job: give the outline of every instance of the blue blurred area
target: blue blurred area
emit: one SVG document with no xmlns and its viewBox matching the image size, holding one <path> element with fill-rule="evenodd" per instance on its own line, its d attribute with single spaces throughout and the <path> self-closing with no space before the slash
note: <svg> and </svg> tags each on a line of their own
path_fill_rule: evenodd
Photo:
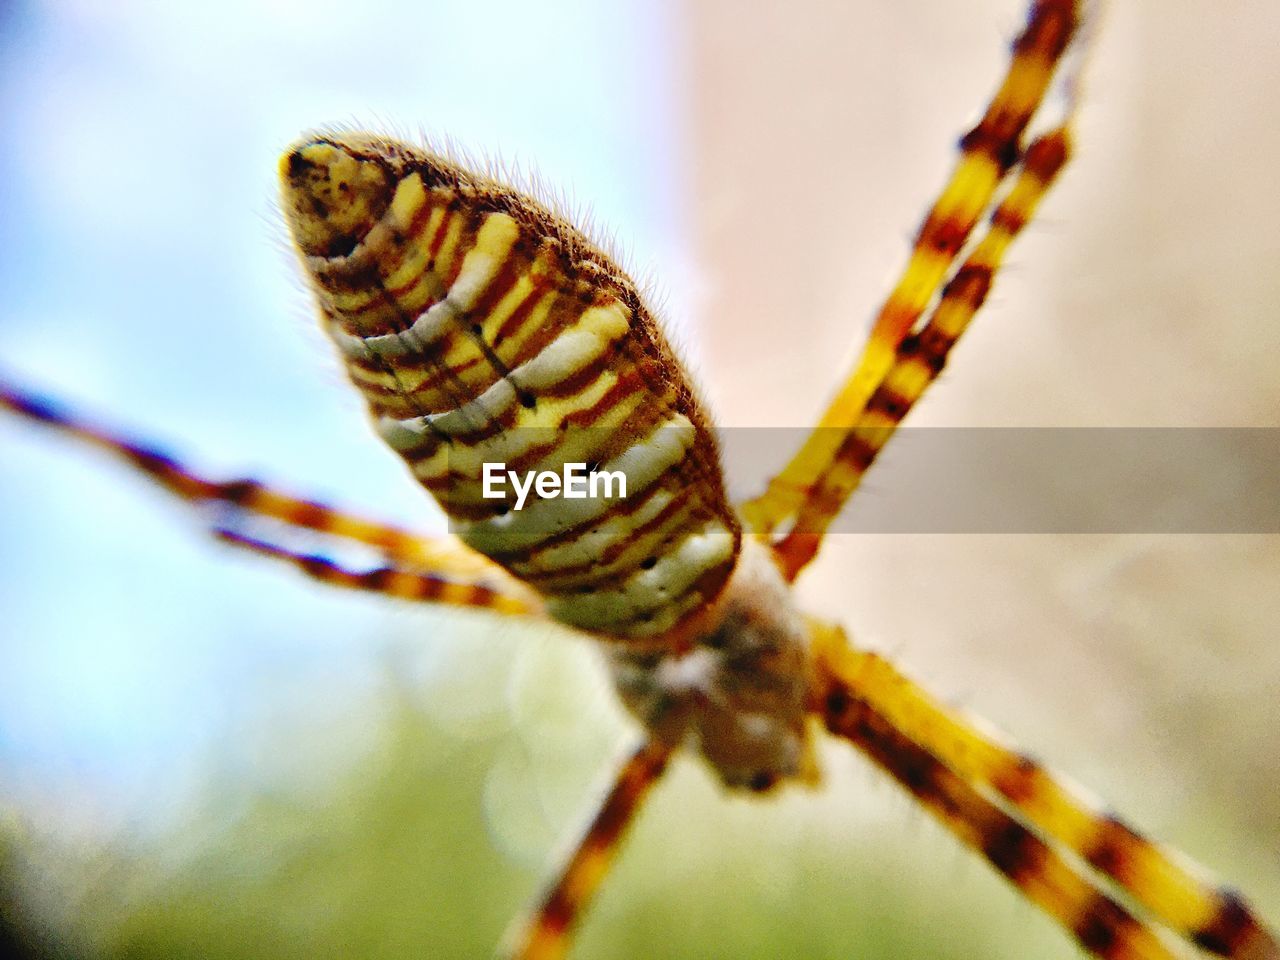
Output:
<svg viewBox="0 0 1280 960">
<path fill-rule="evenodd" d="M 662 270 L 681 260 L 678 185 L 678 63 L 669 62 L 673 29 L 664 3 L 428 3 L 230 2 L 211 5 L 81 1 L 12 7 L 0 24 L 0 210 L 0 370 L 170 446 L 221 476 L 252 472 L 296 490 L 421 527 L 438 525 L 438 515 L 372 438 L 316 331 L 274 208 L 276 157 L 301 132 L 330 122 L 353 122 L 414 136 L 420 128 L 477 152 L 536 167 L 543 179 L 618 233 L 634 265 Z M 371 695 L 380 677 L 378 638 L 424 623 L 373 599 L 324 594 L 290 573 L 208 543 L 194 518 L 99 456 L 5 418 L 0 421 L 0 775 L 11 798 L 28 805 L 73 786 L 111 809 L 166 790 L 180 796 L 210 744 L 225 744 L 249 703 L 280 694 L 338 707 Z"/>
</svg>

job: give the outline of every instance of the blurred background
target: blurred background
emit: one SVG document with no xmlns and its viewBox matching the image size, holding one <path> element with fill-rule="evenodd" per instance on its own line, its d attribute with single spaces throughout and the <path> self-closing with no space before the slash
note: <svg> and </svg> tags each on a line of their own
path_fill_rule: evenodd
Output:
<svg viewBox="0 0 1280 960">
<path fill-rule="evenodd" d="M 1024 10 L 1021 2 L 512 4 L 229 2 L 213 6 L 80 2 L 0 5 L 0 290 L 0 367 L 169 447 L 217 475 L 251 474 L 380 517 L 437 530 L 443 521 L 371 435 L 316 330 L 274 207 L 276 156 L 304 130 L 335 121 L 448 139 L 540 175 L 619 240 L 636 272 L 653 277 L 667 318 L 724 426 L 797 426 L 812 421 L 904 257 L 910 233 L 953 162 L 952 144 L 993 88 Z M 556 839 L 576 826 L 628 731 L 587 644 L 566 634 L 324 590 L 287 569 L 215 546 L 194 518 L 112 463 L 8 419 L 0 419 L 0 906 L 27 941 L 56 956 L 483 957 L 534 888 Z M 1194 855 L 1280 921 L 1280 539 L 1274 536 L 847 536 L 834 537 L 800 587 L 805 600 L 1100 794 L 1140 828 Z M 1278 426 L 1280 193 L 1273 187 L 1280 10 L 1260 2 L 1166 4 L 1145 0 L 1108 9 L 1088 78 L 1078 156 L 916 422 L 952 426 Z M 827 786 L 763 802 L 725 796 L 694 762 L 680 762 L 656 794 L 581 935 L 579 957 L 1074 957 L 1076 948 L 860 760 L 835 744 L 824 750 Z M 735 489 L 755 491 L 764 476 L 734 478 Z"/>
</svg>

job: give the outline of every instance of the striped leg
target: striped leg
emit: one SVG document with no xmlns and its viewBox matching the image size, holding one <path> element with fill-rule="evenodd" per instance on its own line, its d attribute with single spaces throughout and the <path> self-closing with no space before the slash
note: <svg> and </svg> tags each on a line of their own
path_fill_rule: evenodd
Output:
<svg viewBox="0 0 1280 960">
<path fill-rule="evenodd" d="M 847 434 L 895 362 L 897 352 L 939 290 L 980 217 L 989 208 L 998 189 L 1020 157 L 1022 134 L 1044 99 L 1055 72 L 1080 23 L 1080 4 L 1071 0 L 1033 0 L 1025 28 L 1015 41 L 1009 69 L 980 122 L 960 140 L 961 156 L 952 176 L 922 224 L 905 270 L 879 312 L 859 363 L 801 449 L 761 496 L 743 505 L 743 514 L 754 532 L 770 533 L 793 518 L 819 478 L 830 468 Z"/>
<path fill-rule="evenodd" d="M 1120 919 L 1093 888 L 1073 879 L 1079 892 L 1094 897 L 1102 914 L 1094 916 L 1094 906 L 1084 901 L 1067 902 L 1061 880 L 1044 872 L 1062 870 L 1046 843 L 1071 854 L 1111 880 L 1155 920 L 1202 949 L 1225 957 L 1280 960 L 1280 945 L 1237 894 L 1205 881 L 1194 866 L 1135 832 L 1082 793 L 959 712 L 949 710 L 878 655 L 852 648 L 840 628 L 820 625 L 814 629 L 813 650 L 820 678 L 816 700 L 832 731 L 854 740 L 929 805 L 942 805 L 941 817 L 956 817 L 964 821 L 951 829 L 977 848 L 1030 897 L 1065 924 L 1089 949 L 1108 957 L 1159 956 L 1116 945 L 1101 949 L 1090 943 L 1100 924 Z M 1142 929 L 1133 918 L 1121 922 L 1124 934 Z M 1012 819 L 986 797 L 992 797 L 1017 818 Z M 1051 904 L 1040 900 L 1054 887 Z M 961 792 L 969 796 L 961 804 L 955 799 Z M 1111 944 L 1119 928 L 1107 934 Z M 896 769 L 910 772 L 906 779 Z"/>
<path fill-rule="evenodd" d="M 354 516 L 314 501 L 297 498 L 269 488 L 252 478 L 218 482 L 204 477 L 156 447 L 131 440 L 119 432 L 98 427 L 83 416 L 50 399 L 18 387 L 0 377 L 0 407 L 114 454 L 174 495 L 194 505 L 223 504 L 245 514 L 269 518 L 290 527 L 310 530 L 371 546 L 393 563 L 431 570 L 442 575 L 468 580 L 483 576 L 505 583 L 509 580 L 504 571 L 451 537 L 421 537 L 406 530 Z"/>
<path fill-rule="evenodd" d="M 923 807 L 965 845 L 980 853 L 1029 899 L 1072 934 L 1089 953 L 1113 960 L 1173 960 L 1174 956 L 1153 932 L 1033 833 L 988 800 L 928 752 L 905 737 L 877 713 L 838 684 L 819 690 L 825 722 L 832 733 L 848 740 L 912 794 Z"/>
<path fill-rule="evenodd" d="M 627 829 L 648 793 L 665 771 L 671 753 L 671 749 L 650 740 L 633 751 L 615 776 L 612 786 L 583 835 L 575 843 L 556 876 L 542 893 L 531 911 L 514 923 L 504 939 L 500 955 L 511 960 L 555 960 L 564 956 L 568 949 L 571 930 L 603 880 Z"/>
<path fill-rule="evenodd" d="M 786 577 L 793 580 L 818 551 L 823 534 L 856 489 L 862 477 L 915 403 L 943 370 L 951 350 L 986 299 L 1008 249 L 1031 218 L 1069 158 L 1070 146 L 1067 128 L 1059 128 L 1035 140 L 1028 149 L 1009 191 L 991 213 L 986 231 L 944 287 L 939 302 L 920 331 L 907 336 L 897 345 L 893 364 L 849 430 L 839 432 L 839 446 L 800 503 L 791 529 L 774 548 Z"/>
<path fill-rule="evenodd" d="M 377 593 L 401 599 L 491 610 L 504 615 L 541 615 L 541 605 L 530 592 L 505 588 L 486 579 L 463 579 L 455 574 L 391 566 L 382 566 L 364 571 L 352 571 L 321 555 L 297 553 L 287 548 L 222 527 L 216 527 L 213 533 L 223 542 L 292 564 L 309 577 L 323 583 L 354 590 Z"/>
</svg>

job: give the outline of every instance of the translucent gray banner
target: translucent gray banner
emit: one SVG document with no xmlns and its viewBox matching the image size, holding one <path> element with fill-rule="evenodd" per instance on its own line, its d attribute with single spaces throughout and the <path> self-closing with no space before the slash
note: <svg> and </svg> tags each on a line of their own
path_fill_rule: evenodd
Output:
<svg viewBox="0 0 1280 960">
<path fill-rule="evenodd" d="M 906 428 L 893 434 L 828 533 L 1280 533 L 1280 428 Z M 798 449 L 808 432 L 796 430 L 733 429 L 720 432 L 726 473 L 734 502 L 757 495 L 766 479 Z"/>
<path fill-rule="evenodd" d="M 861 485 L 826 532 L 834 534 L 865 533 L 1280 533 L 1280 428 L 902 428 L 893 433 Z M 757 495 L 811 434 L 807 430 L 739 428 L 717 431 L 729 498 L 736 503 Z M 540 453 L 522 458 L 524 465 L 559 468 L 565 460 L 581 461 L 587 470 L 627 467 L 633 474 L 627 499 L 640 495 L 648 485 L 633 461 L 615 462 L 617 435 L 577 429 L 569 434 L 506 431 L 493 448 Z M 553 517 L 558 531 L 588 520 L 596 512 L 580 501 L 564 510 L 541 510 L 539 492 L 531 486 L 520 502 L 522 528 L 542 516 Z M 465 452 L 466 470 L 476 478 L 452 488 L 473 504 L 480 495 L 475 449 Z M 673 433 L 665 448 L 692 448 L 688 435 Z M 508 483 L 508 508 L 516 509 L 517 498 Z M 843 438 L 833 433 L 833 447 Z"/>
</svg>

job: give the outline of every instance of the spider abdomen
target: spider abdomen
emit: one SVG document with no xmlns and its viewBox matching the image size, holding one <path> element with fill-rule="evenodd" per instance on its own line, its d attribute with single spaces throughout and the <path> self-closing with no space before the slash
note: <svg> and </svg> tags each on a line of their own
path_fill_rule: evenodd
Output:
<svg viewBox="0 0 1280 960">
<path fill-rule="evenodd" d="M 285 155 L 281 167 L 286 215 L 319 303 L 323 324 L 370 409 L 377 430 L 445 509 L 463 539 L 542 593 L 553 616 L 574 626 L 620 637 L 651 637 L 667 633 L 718 595 L 734 566 L 741 536 L 725 497 L 715 441 L 688 379 L 628 276 L 579 232 L 536 202 L 434 155 L 394 142 L 359 134 L 306 140 Z M 568 482 L 574 466 L 606 477 L 605 490 L 575 495 Z M 532 486 L 534 476 L 564 476 L 564 484 Z"/>
</svg>

